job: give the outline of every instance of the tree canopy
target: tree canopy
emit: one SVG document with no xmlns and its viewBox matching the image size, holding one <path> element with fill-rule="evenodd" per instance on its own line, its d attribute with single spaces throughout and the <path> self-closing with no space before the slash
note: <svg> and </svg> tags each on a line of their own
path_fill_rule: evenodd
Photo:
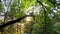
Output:
<svg viewBox="0 0 60 34">
<path fill-rule="evenodd" d="M 23 23 L 25 24 L 25 28 L 24 33 L 37 34 L 60 34 L 60 20 L 59 22 L 60 18 L 60 0 L 4 0 L 6 1 L 2 0 L 0 4 L 0 12 L 2 14 L 1 12 L 4 12 L 4 21 L 0 22 L 2 23 L 4 23 L 0 25 L 0 30 L 4 29 L 4 28 L 13 24 L 14 24 L 18 23 L 19 24 L 18 22 Z M 27 20 L 26 22 L 26 17 L 34 17 L 30 19 L 32 20 L 28 22 Z M 9 19 L 7 18 L 13 19 L 9 21 L 8 22 Z M 0 14 L 0 16 L 1 16 L 1 15 Z M 29 19 L 28 18 L 28 20 L 29 20 Z M 28 27 L 28 28 L 27 29 L 27 27 Z"/>
</svg>

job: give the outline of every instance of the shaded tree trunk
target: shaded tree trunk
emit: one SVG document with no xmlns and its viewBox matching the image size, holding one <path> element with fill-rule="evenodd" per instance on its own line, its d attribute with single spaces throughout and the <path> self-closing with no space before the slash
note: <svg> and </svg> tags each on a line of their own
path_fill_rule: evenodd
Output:
<svg viewBox="0 0 60 34">
<path fill-rule="evenodd" d="M 32 22 L 30 25 L 30 34 L 32 34 L 33 28 L 34 23 Z"/>
</svg>

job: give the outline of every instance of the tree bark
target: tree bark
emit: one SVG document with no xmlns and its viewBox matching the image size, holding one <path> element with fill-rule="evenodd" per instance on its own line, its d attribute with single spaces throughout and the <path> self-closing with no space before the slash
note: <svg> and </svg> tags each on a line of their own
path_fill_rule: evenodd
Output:
<svg viewBox="0 0 60 34">
<path fill-rule="evenodd" d="M 19 22 L 23 19 L 28 16 L 32 16 L 30 15 L 26 15 L 24 16 L 19 18 L 15 20 L 7 22 L 1 25 L 0 24 L 0 29 L 6 28 L 5 27 L 15 23 Z"/>
</svg>

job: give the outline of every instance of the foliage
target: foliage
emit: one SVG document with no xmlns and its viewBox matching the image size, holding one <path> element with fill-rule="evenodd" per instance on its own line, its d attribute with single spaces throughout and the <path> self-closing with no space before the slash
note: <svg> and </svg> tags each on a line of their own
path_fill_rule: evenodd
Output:
<svg viewBox="0 0 60 34">
<path fill-rule="evenodd" d="M 41 3 L 39 3 L 35 0 L 21 0 L 20 4 L 19 1 L 20 0 L 15 0 L 12 5 L 10 5 L 12 15 L 16 18 L 18 18 L 22 16 L 26 15 L 25 12 L 26 10 L 26 13 L 29 8 L 30 7 L 40 5 L 38 6 L 42 6 L 42 9 L 38 15 L 34 15 L 33 19 L 34 17 L 34 25 L 32 27 L 29 22 L 29 24 L 28 24 L 24 22 L 27 20 L 24 21 L 24 19 L 21 21 L 25 23 L 25 24 L 25 30 L 26 28 L 25 33 L 28 32 L 29 33 L 30 32 L 30 28 L 33 27 L 32 33 L 35 34 L 60 34 L 59 31 L 60 33 L 60 26 L 59 28 L 60 24 L 59 26 L 60 22 L 59 19 L 60 21 L 60 10 L 58 10 L 58 8 L 57 9 L 55 8 L 58 7 L 60 5 L 57 5 L 56 0 L 37 0 Z M 2 4 L 0 4 L 0 12 L 2 8 Z M 53 9 L 54 9 L 55 9 L 58 11 L 55 13 L 54 13 Z M 46 32 L 45 30 L 46 28 Z M 32 10 L 31 9 L 31 11 L 32 11 Z M 46 13 L 45 14 L 45 12 L 46 12 Z M 28 28 L 27 29 L 27 27 L 28 27 Z M 45 32 L 44 33 L 44 31 L 45 31 Z"/>
</svg>

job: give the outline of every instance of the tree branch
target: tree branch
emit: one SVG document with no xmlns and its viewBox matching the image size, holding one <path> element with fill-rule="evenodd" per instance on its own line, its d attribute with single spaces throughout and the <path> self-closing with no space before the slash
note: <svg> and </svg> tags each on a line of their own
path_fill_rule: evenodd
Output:
<svg viewBox="0 0 60 34">
<path fill-rule="evenodd" d="M 51 1 L 52 0 L 46 0 L 53 4 L 54 8 L 56 3 Z"/>
<path fill-rule="evenodd" d="M 43 6 L 44 6 L 39 0 L 35 0 L 42 5 Z"/>
<path fill-rule="evenodd" d="M 26 15 L 24 16 L 12 21 L 10 21 L 1 25 L 0 24 L 0 29 L 6 28 L 5 27 L 15 23 L 19 22 L 23 19 L 28 16 L 33 16 L 31 15 Z"/>
<path fill-rule="evenodd" d="M 46 12 L 45 7 L 47 9 L 45 5 L 44 5 L 39 1 L 37 0 L 37 2 L 41 4 L 44 10 L 44 23 L 45 25 L 44 26 L 43 33 L 45 33 L 48 34 L 46 33 L 47 29 L 46 17 Z"/>
<path fill-rule="evenodd" d="M 36 1 L 39 3 L 48 10 L 51 11 L 53 10 L 51 10 L 46 6 L 42 4 L 39 0 Z"/>
</svg>

